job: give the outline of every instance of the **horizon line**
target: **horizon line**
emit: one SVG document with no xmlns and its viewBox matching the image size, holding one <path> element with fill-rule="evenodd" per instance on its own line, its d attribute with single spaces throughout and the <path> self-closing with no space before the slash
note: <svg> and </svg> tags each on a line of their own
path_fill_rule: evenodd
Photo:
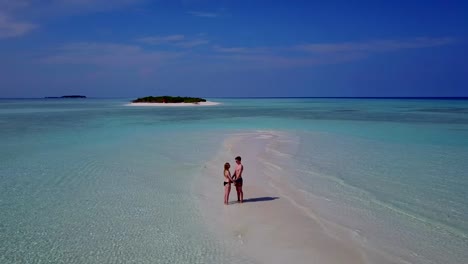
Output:
<svg viewBox="0 0 468 264">
<path fill-rule="evenodd" d="M 207 96 L 203 98 L 226 99 L 447 99 L 464 100 L 468 99 L 468 96 Z M 63 100 L 69 99 L 69 98 L 57 98 L 35 97 L 0 97 L 1 100 L 8 99 L 44 99 L 53 100 L 58 99 Z M 103 97 L 95 96 L 97 97 L 77 98 L 70 98 L 71 100 L 75 100 L 80 99 L 84 100 L 89 99 L 118 99 L 139 98 L 137 97 Z"/>
</svg>

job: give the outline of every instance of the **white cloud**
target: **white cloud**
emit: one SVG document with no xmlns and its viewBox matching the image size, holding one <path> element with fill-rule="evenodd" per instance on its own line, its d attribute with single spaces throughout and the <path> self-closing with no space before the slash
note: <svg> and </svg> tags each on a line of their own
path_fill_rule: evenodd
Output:
<svg viewBox="0 0 468 264">
<path fill-rule="evenodd" d="M 226 53 L 244 53 L 248 52 L 248 49 L 243 47 L 225 47 L 217 46 L 218 45 L 214 46 L 214 50 L 217 52 Z"/>
<path fill-rule="evenodd" d="M 433 47 L 445 45 L 455 42 L 453 38 L 414 38 L 416 39 L 404 40 L 378 40 L 366 42 L 353 42 L 335 43 L 313 44 L 307 44 L 294 47 L 296 49 L 301 51 L 317 53 L 329 53 L 352 52 L 382 52 L 406 49 Z"/>
<path fill-rule="evenodd" d="M 145 37 L 137 39 L 137 41 L 148 44 L 156 45 L 163 44 L 172 43 L 181 41 L 185 39 L 185 36 L 183 35 L 169 35 L 167 36 L 159 36 Z"/>
<path fill-rule="evenodd" d="M 95 43 L 83 42 L 81 43 L 74 43 L 68 44 L 58 49 L 56 54 L 45 58 L 41 61 L 51 64 L 83 64 L 101 66 L 121 67 L 153 65 L 159 65 L 168 60 L 176 58 L 182 55 L 182 53 L 161 51 L 155 51 L 145 50 L 138 46 L 134 45 L 130 45 L 110 43 Z"/>
<path fill-rule="evenodd" d="M 37 27 L 37 25 L 31 23 L 15 21 L 11 19 L 7 16 L 3 14 L 0 14 L 0 39 L 3 38 L 7 38 L 18 37 L 26 34 Z"/>
<path fill-rule="evenodd" d="M 451 44 L 454 40 L 450 38 L 420 38 L 403 41 L 385 40 L 359 43 L 355 42 L 324 44 L 295 45 L 287 47 L 229 47 L 213 46 L 211 54 L 196 52 L 184 52 L 185 48 L 178 52 L 160 50 L 155 52 L 154 47 L 111 43 L 73 43 L 62 47 L 52 56 L 47 57 L 43 62 L 58 64 L 85 64 L 112 67 L 142 67 L 146 69 L 171 63 L 186 62 L 189 57 L 194 63 L 201 59 L 214 64 L 221 63 L 234 66 L 257 68 L 277 68 L 300 67 L 313 65 L 334 64 L 344 63 L 365 58 L 376 52 L 389 52 L 398 50 L 434 47 Z M 183 35 L 171 35 L 167 36 L 149 37 L 140 39 L 141 42 L 171 45 L 175 47 L 189 48 L 210 43 L 204 39 L 197 39 L 189 40 Z"/>
<path fill-rule="evenodd" d="M 52 0 L 49 5 L 46 5 L 48 10 L 53 11 L 51 12 L 68 14 L 94 12 L 106 11 L 134 5 L 145 2 L 146 0 L 89 0 Z M 37 0 L 33 0 L 39 8 L 40 6 L 44 7 L 44 5 L 40 5 L 44 1 Z"/>
<path fill-rule="evenodd" d="M 194 11 L 191 11 L 187 12 L 187 13 L 193 16 L 209 18 L 213 18 L 218 17 L 221 15 L 217 13 L 205 12 Z"/>
<path fill-rule="evenodd" d="M 22 21 L 19 17 L 23 18 L 28 16 L 28 20 L 38 20 L 45 17 L 58 16 L 67 16 L 76 14 L 98 12 L 111 10 L 141 3 L 147 1 L 145 0 L 65 0 L 0 0 L 0 38 L 7 38 L 23 36 L 38 26 L 38 24 L 28 21 Z"/>
<path fill-rule="evenodd" d="M 221 53 L 232 54 L 247 54 L 262 53 L 266 53 L 274 50 L 273 48 L 261 47 L 223 47 L 218 45 L 214 45 L 216 46 L 213 46 L 214 51 Z"/>
<path fill-rule="evenodd" d="M 319 56 L 293 56 L 279 52 L 273 52 L 271 53 L 266 53 L 262 54 L 256 53 L 235 53 L 214 55 L 213 58 L 220 61 L 228 61 L 229 63 L 237 63 L 243 68 L 257 69 L 278 68 L 282 68 L 303 67 L 315 65 L 338 64 L 356 60 L 362 58 L 362 55 L 358 54 L 346 54 L 338 56 L 334 55 L 317 57 Z"/>
<path fill-rule="evenodd" d="M 378 40 L 366 42 L 351 42 L 337 43 L 315 44 L 315 43 L 285 47 L 229 47 L 213 46 L 213 50 L 219 54 L 214 56 L 219 59 L 242 62 L 263 67 L 291 67 L 311 65 L 330 64 L 344 63 L 361 59 L 369 56 L 373 53 L 382 52 L 388 52 L 406 49 L 413 49 L 435 47 L 451 44 L 455 41 L 453 38 L 415 38 L 407 40 Z"/>
<path fill-rule="evenodd" d="M 0 0 L 0 10 L 4 11 L 2 12 L 7 12 L 15 10 L 22 8 L 28 7 L 30 5 L 30 1 L 24 0 Z"/>
<path fill-rule="evenodd" d="M 177 47 L 186 48 L 191 48 L 197 46 L 204 45 L 209 43 L 209 40 L 199 38 L 190 40 L 188 39 L 183 35 L 169 35 L 167 36 L 159 36 L 145 37 L 137 39 L 137 41 L 142 43 L 154 45 L 172 45 Z"/>
<path fill-rule="evenodd" d="M 176 45 L 180 47 L 187 48 L 191 48 L 197 46 L 204 45 L 209 43 L 209 41 L 204 39 L 193 39 L 195 40 L 191 40 L 177 43 Z"/>
<path fill-rule="evenodd" d="M 30 1 L 22 0 L 0 0 L 0 39 L 5 38 L 9 38 L 18 37 L 26 34 L 38 26 L 34 24 L 32 23 L 15 19 L 15 14 L 29 7 L 30 5 Z"/>
</svg>

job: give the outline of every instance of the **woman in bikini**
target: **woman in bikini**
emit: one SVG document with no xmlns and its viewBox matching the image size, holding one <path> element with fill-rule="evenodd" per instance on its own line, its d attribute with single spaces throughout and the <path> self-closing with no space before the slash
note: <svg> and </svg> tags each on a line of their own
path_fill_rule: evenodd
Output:
<svg viewBox="0 0 468 264">
<path fill-rule="evenodd" d="M 224 166 L 224 183 L 223 181 L 225 191 L 224 196 L 224 204 L 227 205 L 228 205 L 229 196 L 231 188 L 231 184 L 233 181 L 231 174 L 229 170 L 230 169 L 230 165 L 229 163 L 225 163 Z"/>
</svg>

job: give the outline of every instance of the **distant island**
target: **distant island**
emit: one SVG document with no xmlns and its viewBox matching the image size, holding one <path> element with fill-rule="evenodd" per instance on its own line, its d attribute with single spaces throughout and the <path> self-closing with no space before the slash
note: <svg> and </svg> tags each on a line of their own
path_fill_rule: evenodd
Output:
<svg viewBox="0 0 468 264">
<path fill-rule="evenodd" d="M 59 99 L 74 98 L 87 98 L 86 96 L 80 95 L 63 95 L 65 96 L 57 97 L 44 97 L 47 99 Z"/>
<path fill-rule="evenodd" d="M 176 96 L 178 97 L 168 96 L 158 96 L 156 97 L 150 96 L 146 97 L 144 97 L 133 100 L 132 103 L 188 103 L 197 104 L 201 102 L 206 102 L 206 99 L 193 97 L 184 97 Z"/>
</svg>

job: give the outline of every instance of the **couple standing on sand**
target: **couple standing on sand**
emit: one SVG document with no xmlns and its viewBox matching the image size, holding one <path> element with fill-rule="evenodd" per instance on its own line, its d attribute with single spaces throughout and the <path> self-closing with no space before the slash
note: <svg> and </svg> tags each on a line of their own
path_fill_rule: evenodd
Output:
<svg viewBox="0 0 468 264">
<path fill-rule="evenodd" d="M 230 165 L 227 161 L 224 165 L 224 187 L 225 191 L 224 198 L 224 204 L 226 205 L 228 204 L 229 196 L 231 188 L 231 183 L 234 183 L 237 193 L 237 199 L 239 203 L 243 203 L 243 189 L 242 191 L 243 181 L 242 175 L 243 171 L 243 166 L 241 163 L 241 158 L 242 157 L 238 156 L 235 159 L 236 164 L 237 164 L 233 175 L 232 177 L 229 168 L 230 170 Z"/>
</svg>

